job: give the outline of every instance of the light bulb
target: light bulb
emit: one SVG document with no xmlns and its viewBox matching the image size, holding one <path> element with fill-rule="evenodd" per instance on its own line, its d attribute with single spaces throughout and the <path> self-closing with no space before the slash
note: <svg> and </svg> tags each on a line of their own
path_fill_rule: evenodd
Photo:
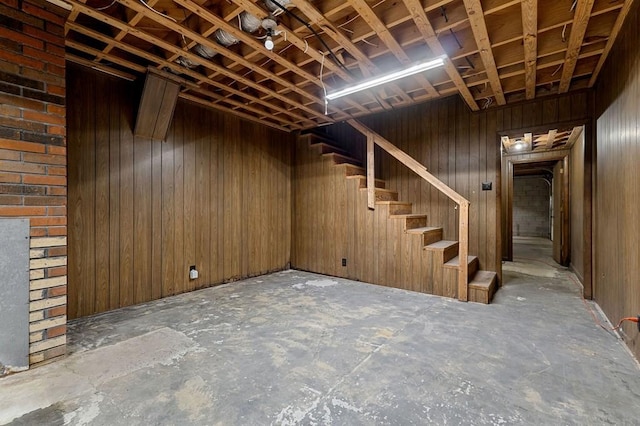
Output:
<svg viewBox="0 0 640 426">
<path fill-rule="evenodd" d="M 274 48 L 274 43 L 271 36 L 267 36 L 267 37 L 264 44 L 266 49 L 270 51 Z"/>
</svg>

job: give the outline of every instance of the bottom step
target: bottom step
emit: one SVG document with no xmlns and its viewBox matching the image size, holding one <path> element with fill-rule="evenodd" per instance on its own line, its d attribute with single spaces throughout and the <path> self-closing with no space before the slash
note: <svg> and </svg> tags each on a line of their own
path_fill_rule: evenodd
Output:
<svg viewBox="0 0 640 426">
<path fill-rule="evenodd" d="M 495 272 L 479 270 L 476 273 L 473 279 L 468 286 L 468 301 L 486 304 L 490 303 L 496 290 L 497 284 L 496 280 L 497 276 Z"/>
</svg>

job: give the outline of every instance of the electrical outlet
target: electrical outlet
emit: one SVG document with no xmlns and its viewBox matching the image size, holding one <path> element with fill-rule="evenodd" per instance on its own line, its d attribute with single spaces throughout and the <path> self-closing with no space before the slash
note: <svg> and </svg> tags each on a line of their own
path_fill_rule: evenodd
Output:
<svg viewBox="0 0 640 426">
<path fill-rule="evenodd" d="M 189 271 L 189 279 L 193 280 L 198 278 L 199 274 L 197 270 L 195 265 L 191 265 Z"/>
<path fill-rule="evenodd" d="M 484 191 L 488 191 L 492 190 L 492 182 L 482 182 L 482 190 Z"/>
<path fill-rule="evenodd" d="M 347 266 L 347 260 L 346 258 L 342 258 L 342 266 L 345 267 Z"/>
</svg>

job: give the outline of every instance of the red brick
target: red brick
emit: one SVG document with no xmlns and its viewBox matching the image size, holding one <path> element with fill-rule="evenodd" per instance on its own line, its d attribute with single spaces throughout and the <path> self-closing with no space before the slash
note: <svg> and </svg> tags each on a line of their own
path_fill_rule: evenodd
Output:
<svg viewBox="0 0 640 426">
<path fill-rule="evenodd" d="M 66 91 L 65 87 L 58 86 L 50 84 L 48 85 L 47 86 L 47 93 L 53 94 L 61 96 L 65 96 L 66 95 Z"/>
<path fill-rule="evenodd" d="M 52 73 L 50 74 L 57 75 L 63 77 L 65 76 L 65 71 L 64 64 L 63 62 L 63 66 L 59 66 L 53 63 L 48 63 L 46 67 L 47 72 Z"/>
<path fill-rule="evenodd" d="M 66 197 L 57 197 L 64 201 L 62 206 L 49 206 L 48 209 L 48 214 L 54 216 L 66 216 L 67 212 L 66 205 Z"/>
<path fill-rule="evenodd" d="M 0 126 L 6 126 L 12 128 L 24 130 L 37 133 L 44 133 L 46 130 L 46 125 L 39 122 L 32 122 L 14 118 L 0 116 Z"/>
<path fill-rule="evenodd" d="M 67 274 L 67 267 L 65 266 L 61 266 L 57 267 L 48 268 L 46 276 L 49 278 L 59 276 L 63 276 Z"/>
<path fill-rule="evenodd" d="M 46 330 L 47 338 L 52 338 L 60 336 L 65 334 L 66 332 L 66 325 L 61 325 Z"/>
<path fill-rule="evenodd" d="M 58 226 L 54 227 L 49 227 L 48 230 L 48 236 L 66 236 L 67 234 L 67 227 L 65 226 Z"/>
<path fill-rule="evenodd" d="M 23 153 L 23 161 L 30 163 L 52 164 L 59 165 L 66 165 L 66 158 L 65 156 L 49 154 L 31 153 Z"/>
<path fill-rule="evenodd" d="M 41 101 L 33 99 L 30 99 L 18 96 L 11 95 L 3 93 L 0 93 L 0 104 L 6 104 L 14 106 L 20 108 L 28 109 L 36 111 L 45 111 L 45 104 Z"/>
<path fill-rule="evenodd" d="M 22 44 L 41 49 L 44 48 L 44 42 L 36 38 L 28 36 L 24 34 L 4 27 L 0 27 L 0 37 L 5 37 L 11 40 L 17 41 Z"/>
<path fill-rule="evenodd" d="M 26 163 L 15 161 L 10 161 L 0 160 L 0 171 L 25 173 L 44 174 L 46 170 L 44 165 L 36 164 Z M 34 181 L 30 183 L 35 183 Z"/>
<path fill-rule="evenodd" d="M 62 136 L 66 136 L 66 128 L 62 126 L 47 125 L 47 133 Z"/>
<path fill-rule="evenodd" d="M 20 161 L 21 159 L 21 153 L 17 151 L 2 149 L 0 147 L 0 160 L 5 160 Z"/>
<path fill-rule="evenodd" d="M 65 286 L 58 286 L 60 287 L 51 288 L 47 290 L 47 293 L 48 297 L 55 297 L 65 295 L 67 294 L 67 287 Z"/>
<path fill-rule="evenodd" d="M 47 190 L 47 195 L 65 195 L 67 194 L 67 190 L 66 186 L 62 187 L 57 187 L 53 186 L 55 187 L 48 187 Z"/>
<path fill-rule="evenodd" d="M 62 176 L 66 176 L 67 175 L 67 171 L 66 167 L 62 167 L 48 166 L 47 169 L 47 173 L 50 175 Z"/>
<path fill-rule="evenodd" d="M 22 181 L 22 176 L 21 174 L 9 173 L 0 172 L 0 183 L 21 183 Z"/>
<path fill-rule="evenodd" d="M 29 25 L 25 25 L 23 31 L 26 34 L 30 35 L 39 39 L 47 41 L 53 43 L 53 44 L 64 45 L 64 38 L 49 33 L 43 30 L 34 27 Z"/>
<path fill-rule="evenodd" d="M 61 217 L 45 216 L 47 217 L 40 216 L 32 217 L 30 221 L 31 226 L 39 226 L 62 225 L 67 225 L 67 220 L 66 216 Z M 37 207 L 29 207 L 31 210 Z M 1 209 L 0 211 L 0 217 L 2 214 Z M 37 208 L 43 208 L 39 207 Z"/>
<path fill-rule="evenodd" d="M 0 105 L 0 115 L 8 116 L 16 118 L 20 118 L 22 112 L 23 111 L 18 108 L 8 105 L 4 104 Z"/>
<path fill-rule="evenodd" d="M 49 228 L 43 227 L 31 227 L 30 230 L 30 236 L 33 237 L 44 237 L 49 236 L 48 229 Z"/>
<path fill-rule="evenodd" d="M 49 63 L 50 64 L 52 63 L 58 66 L 64 67 L 65 62 L 63 57 L 56 56 L 46 52 L 40 49 L 36 49 L 29 46 L 23 46 L 23 54 L 32 58 Z"/>
<path fill-rule="evenodd" d="M 64 25 L 64 19 L 60 16 L 47 11 L 39 7 L 23 1 L 22 10 L 31 15 L 36 16 L 45 20 L 56 23 L 60 25 Z"/>
<path fill-rule="evenodd" d="M 42 123 L 51 124 L 55 124 L 64 125 L 66 122 L 65 118 L 60 116 L 51 114 L 25 110 L 23 113 L 23 119 Z"/>
<path fill-rule="evenodd" d="M 22 55 L 14 54 L 4 50 L 0 50 L 0 59 L 4 59 L 11 62 L 29 67 L 36 69 L 43 70 L 44 68 L 44 62 Z"/>
<path fill-rule="evenodd" d="M 25 184 L 48 185 L 55 185 L 66 186 L 66 177 L 62 176 L 33 175 L 25 175 L 23 181 Z"/>
<path fill-rule="evenodd" d="M 24 196 L 24 205 L 33 206 L 58 206 L 66 204 L 66 198 L 59 196 Z"/>
<path fill-rule="evenodd" d="M 66 52 L 64 47 L 56 44 L 51 43 L 47 43 L 45 47 L 45 49 L 48 53 L 62 57 L 64 57 Z"/>
<path fill-rule="evenodd" d="M 16 141 L 7 139 L 0 139 L 0 148 L 25 152 L 44 153 L 46 148 L 45 149 L 45 145 L 29 142 Z"/>
<path fill-rule="evenodd" d="M 46 207 L 22 206 L 0 206 L 0 217 L 17 217 L 44 216 L 46 213 Z"/>
<path fill-rule="evenodd" d="M 65 80 L 63 75 L 63 77 L 52 75 L 42 71 L 39 71 L 27 68 L 22 68 L 22 76 L 47 83 L 50 83 L 58 85 L 65 85 Z"/>
<path fill-rule="evenodd" d="M 18 6 L 18 0 L 4 0 L 4 3 L 8 6 L 15 8 L 19 7 Z"/>
<path fill-rule="evenodd" d="M 65 155 L 65 157 L 67 153 L 67 149 L 65 146 L 61 146 L 49 145 L 47 149 L 47 152 L 51 154 L 61 155 Z"/>
<path fill-rule="evenodd" d="M 63 106 L 56 105 L 52 104 L 48 104 L 46 108 L 47 108 L 47 112 L 51 114 L 55 114 L 61 116 L 66 116 L 66 108 Z"/>
<path fill-rule="evenodd" d="M 59 306 L 45 310 L 45 316 L 46 318 L 50 318 L 59 316 L 66 315 L 66 306 Z"/>
<path fill-rule="evenodd" d="M 47 249 L 47 254 L 49 257 L 66 256 L 67 254 L 67 248 L 66 246 L 62 246 L 60 247 L 52 247 Z"/>
<path fill-rule="evenodd" d="M 22 197 L 17 195 L 6 195 L 0 194 L 0 205 L 18 205 L 22 204 Z"/>
</svg>

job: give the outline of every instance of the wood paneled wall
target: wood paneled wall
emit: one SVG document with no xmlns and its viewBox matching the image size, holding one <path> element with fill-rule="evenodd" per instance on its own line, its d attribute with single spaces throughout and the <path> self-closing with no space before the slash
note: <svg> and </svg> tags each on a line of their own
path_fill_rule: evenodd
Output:
<svg viewBox="0 0 640 426">
<path fill-rule="evenodd" d="M 596 249 L 594 259 L 595 298 L 614 325 L 621 317 L 640 315 L 640 189 L 637 166 L 640 162 L 640 79 L 640 36 L 637 30 L 640 25 L 640 4 L 636 1 L 629 14 L 596 85 L 596 111 L 597 125 L 596 170 L 594 189 L 595 194 L 594 203 L 596 229 L 594 238 Z M 640 359 L 640 338 L 635 324 L 624 324 L 623 329 L 627 336 L 626 342 Z"/>
<path fill-rule="evenodd" d="M 132 130 L 140 92 L 136 86 L 71 64 L 68 71 L 69 209 L 69 314 L 71 318 L 88 315 L 196 289 L 231 280 L 285 268 L 290 260 L 291 221 L 291 136 L 265 127 L 181 101 L 177 105 L 173 122 L 165 142 L 133 137 Z M 188 280 L 189 265 L 195 265 L 201 274 L 197 280 Z"/>
</svg>

